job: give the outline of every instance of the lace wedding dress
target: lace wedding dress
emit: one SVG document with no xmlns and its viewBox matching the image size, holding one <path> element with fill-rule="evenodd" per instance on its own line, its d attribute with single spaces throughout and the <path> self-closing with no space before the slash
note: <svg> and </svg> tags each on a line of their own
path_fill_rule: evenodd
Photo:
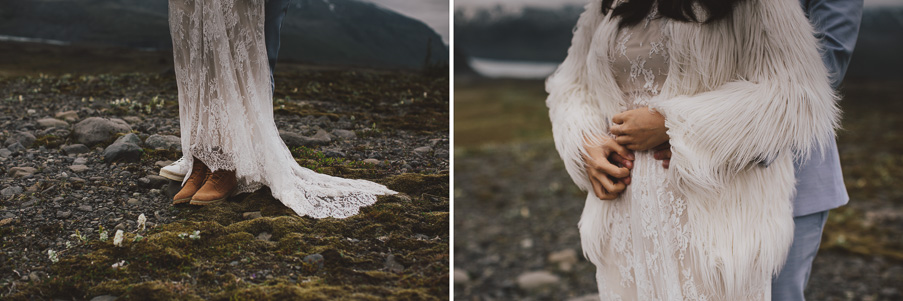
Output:
<svg viewBox="0 0 903 301">
<path fill-rule="evenodd" d="M 635 152 L 634 166 L 631 172 L 631 183 L 620 197 L 613 201 L 588 201 L 581 219 L 581 235 L 591 234 L 602 237 L 604 249 L 589 254 L 602 254 L 596 258 L 590 258 L 597 266 L 597 282 L 601 300 L 722 300 L 712 287 L 720 286 L 708 277 L 716 271 L 698 271 L 694 262 L 698 250 L 691 250 L 692 230 L 687 227 L 687 203 L 677 191 L 669 185 L 668 176 L 660 161 L 655 160 L 651 151 Z M 649 99 L 659 94 L 668 73 L 669 61 L 667 27 L 669 23 L 668 19 L 650 16 L 638 25 L 622 28 L 608 49 L 610 66 L 618 85 L 628 101 L 624 111 L 648 106 Z M 767 300 L 766 294 L 770 295 L 770 275 L 757 275 L 762 279 L 747 279 L 749 291 L 763 293 L 746 300 Z"/>
<path fill-rule="evenodd" d="M 300 215 L 316 218 L 331 217 L 343 218 L 357 214 L 360 207 L 375 203 L 378 195 L 395 193 L 382 185 L 364 180 L 344 179 L 321 174 L 299 166 L 280 137 L 274 120 L 270 74 L 264 41 L 264 0 L 169 0 L 169 19 L 173 45 L 175 71 L 178 85 L 181 137 L 184 156 L 190 160 L 197 157 L 212 170 L 235 170 L 239 181 L 237 193 L 253 191 L 265 185 L 271 189 L 273 196 Z"/>
</svg>

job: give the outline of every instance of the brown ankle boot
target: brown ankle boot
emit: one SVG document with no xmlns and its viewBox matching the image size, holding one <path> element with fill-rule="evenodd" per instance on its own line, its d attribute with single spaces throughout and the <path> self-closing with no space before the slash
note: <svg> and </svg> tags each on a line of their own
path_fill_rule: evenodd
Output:
<svg viewBox="0 0 903 301">
<path fill-rule="evenodd" d="M 208 167 L 202 162 L 195 157 L 193 164 L 191 174 L 180 191 L 175 195 L 173 203 L 174 205 L 189 202 L 199 189 L 200 190 L 204 184 L 207 177 L 210 172 Z"/>
<path fill-rule="evenodd" d="M 208 205 L 220 202 L 226 199 L 237 186 L 236 171 L 218 170 L 208 175 L 208 177 L 201 189 L 197 191 L 191 199 L 190 204 L 193 205 Z"/>
</svg>

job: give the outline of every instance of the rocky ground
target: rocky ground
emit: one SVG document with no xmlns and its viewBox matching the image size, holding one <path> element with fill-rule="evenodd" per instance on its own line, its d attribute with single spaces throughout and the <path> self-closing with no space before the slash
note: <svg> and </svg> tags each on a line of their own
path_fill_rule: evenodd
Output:
<svg viewBox="0 0 903 301">
<path fill-rule="evenodd" d="M 0 78 L 0 251 L 0 299 L 22 300 L 37 299 L 88 300 L 99 296 L 129 299 L 248 299 L 275 298 L 444 299 L 448 296 L 448 167 L 448 77 L 406 72 L 359 70 L 290 70 L 276 75 L 275 114 L 280 133 L 301 165 L 334 176 L 366 179 L 385 184 L 401 194 L 380 197 L 378 202 L 350 219 L 315 219 L 299 217 L 268 194 L 267 189 L 235 196 L 220 205 L 206 207 L 172 206 L 170 197 L 178 190 L 178 184 L 156 175 L 159 169 L 180 157 L 176 84 L 172 73 L 69 75 L 33 75 Z M 113 245 L 118 229 L 125 233 L 121 245 Z"/>
<path fill-rule="evenodd" d="M 455 150 L 455 242 L 454 294 L 456 300 L 597 300 L 593 265 L 582 257 L 577 226 L 585 195 L 572 184 L 550 140 L 535 138 L 548 132 L 548 127 L 528 133 L 492 131 L 523 123 L 525 117 L 538 114 L 508 113 L 499 109 L 491 128 L 458 131 L 458 124 L 473 124 L 456 116 L 456 137 L 468 134 L 473 144 L 457 146 Z M 902 300 L 903 292 L 899 286 L 903 281 L 903 191 L 899 184 L 903 178 L 903 93 L 899 82 L 848 82 L 843 91 L 844 129 L 839 132 L 839 145 L 846 184 L 851 197 L 850 204 L 831 212 L 806 292 L 807 300 Z M 456 101 L 456 110 L 476 112 L 478 107 L 514 106 L 517 101 L 525 103 L 519 108 L 532 107 L 542 109 L 541 94 L 515 99 L 500 91 L 483 91 L 487 82 L 475 87 L 456 87 L 456 96 L 468 93 L 495 96 L 490 99 Z M 499 86 L 516 96 L 529 96 L 524 91 L 539 90 L 542 82 L 505 83 Z M 509 104 L 483 103 L 512 98 Z"/>
</svg>

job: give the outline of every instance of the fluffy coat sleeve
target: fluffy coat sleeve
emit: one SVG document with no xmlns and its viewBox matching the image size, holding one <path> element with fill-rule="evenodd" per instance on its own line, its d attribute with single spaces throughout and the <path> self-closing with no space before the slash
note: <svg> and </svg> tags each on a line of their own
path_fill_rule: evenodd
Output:
<svg viewBox="0 0 903 301">
<path fill-rule="evenodd" d="M 549 111 L 556 148 L 563 161 L 567 171 L 578 187 L 584 191 L 592 191 L 592 186 L 586 173 L 583 155 L 587 154 L 584 145 L 588 143 L 600 143 L 599 138 L 608 135 L 609 117 L 618 112 L 605 109 L 603 104 L 612 102 L 601 101 L 606 95 L 597 92 L 592 85 L 597 85 L 598 78 L 590 60 L 593 37 L 600 23 L 604 17 L 601 13 L 601 1 L 590 1 L 578 20 L 566 59 L 546 82 L 546 91 L 549 95 L 546 101 Z"/>
<path fill-rule="evenodd" d="M 792 154 L 805 161 L 814 148 L 823 146 L 834 138 L 834 131 L 838 125 L 839 111 L 826 69 L 820 57 L 816 37 L 796 0 L 749 0 L 745 11 L 736 12 L 720 36 L 737 38 L 735 80 L 726 82 L 704 92 L 655 100 L 650 106 L 664 115 L 672 149 L 672 157 L 669 170 L 671 181 L 682 189 L 699 189 L 712 193 L 730 181 L 731 177 L 744 168 L 764 168 L 751 163 L 785 154 Z M 719 58 L 696 58 L 696 63 L 689 66 L 675 66 L 684 74 L 693 73 L 704 80 L 704 66 Z M 694 44 L 682 49 L 716 46 L 705 44 L 713 41 L 700 38 L 673 42 Z M 690 52 L 671 55 L 694 55 Z"/>
</svg>

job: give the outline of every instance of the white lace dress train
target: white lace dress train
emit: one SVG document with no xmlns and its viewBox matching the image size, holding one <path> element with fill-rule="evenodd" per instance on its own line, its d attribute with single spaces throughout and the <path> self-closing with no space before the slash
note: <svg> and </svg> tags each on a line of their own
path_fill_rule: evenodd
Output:
<svg viewBox="0 0 903 301">
<path fill-rule="evenodd" d="M 280 137 L 274 120 L 270 74 L 264 41 L 264 0 L 169 0 L 169 19 L 173 45 L 175 71 L 178 86 L 181 138 L 184 156 L 189 159 L 198 158 L 213 170 L 235 170 L 239 181 L 238 193 L 253 191 L 265 185 L 271 189 L 273 196 L 300 215 L 316 218 L 331 217 L 343 218 L 357 214 L 360 207 L 375 203 L 378 195 L 396 193 L 382 185 L 364 180 L 344 179 L 321 174 L 299 166 Z"/>
</svg>

